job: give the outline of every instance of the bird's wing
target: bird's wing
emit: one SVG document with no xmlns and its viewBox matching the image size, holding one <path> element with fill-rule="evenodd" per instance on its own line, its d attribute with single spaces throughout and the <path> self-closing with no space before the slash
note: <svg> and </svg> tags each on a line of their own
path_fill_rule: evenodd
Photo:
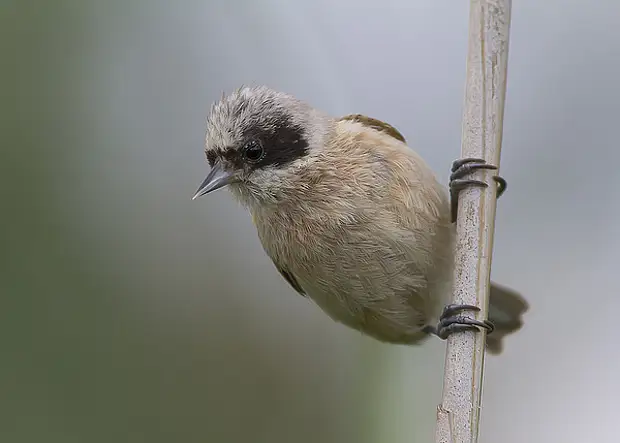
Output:
<svg viewBox="0 0 620 443">
<path fill-rule="evenodd" d="M 279 266 L 274 260 L 274 264 L 277 269 L 287 282 L 301 295 L 305 297 L 307 295 L 301 287 L 294 275 L 283 267 Z"/>
<path fill-rule="evenodd" d="M 406 143 L 404 136 L 395 128 L 387 123 L 377 119 L 360 114 L 350 114 L 340 118 L 340 120 L 349 120 L 361 123 L 374 129 L 381 132 L 384 132 L 393 137 L 404 143 Z"/>
</svg>

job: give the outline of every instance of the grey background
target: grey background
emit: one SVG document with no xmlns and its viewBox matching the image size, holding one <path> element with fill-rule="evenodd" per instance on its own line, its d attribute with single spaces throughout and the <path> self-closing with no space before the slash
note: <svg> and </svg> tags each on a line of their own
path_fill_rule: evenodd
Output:
<svg viewBox="0 0 620 443">
<path fill-rule="evenodd" d="M 190 197 L 208 169 L 202 151 L 205 118 L 211 102 L 242 83 L 262 83 L 294 94 L 335 115 L 359 111 L 395 124 L 446 182 L 451 161 L 459 156 L 468 3 L 428 0 L 287 2 L 283 1 L 12 1 L 0 4 L 2 171 L 0 294 L 0 442 L 430 442 L 433 438 L 435 408 L 440 398 L 444 345 L 436 339 L 417 349 L 382 345 L 332 322 L 313 305 L 292 292 L 263 254 L 248 216 L 224 191 L 191 203 Z M 481 442 L 617 442 L 616 410 L 620 384 L 617 274 L 620 244 L 616 191 L 620 188 L 618 136 L 620 60 L 620 3 L 614 1 L 518 0 L 513 11 L 502 169 L 510 188 L 499 204 L 492 278 L 522 291 L 533 305 L 522 333 L 509 339 L 502 357 L 487 358 Z"/>
</svg>

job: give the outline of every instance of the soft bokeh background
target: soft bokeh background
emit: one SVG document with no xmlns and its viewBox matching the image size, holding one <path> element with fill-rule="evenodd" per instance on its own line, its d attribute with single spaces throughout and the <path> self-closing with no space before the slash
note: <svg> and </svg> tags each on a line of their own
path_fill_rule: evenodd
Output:
<svg viewBox="0 0 620 443">
<path fill-rule="evenodd" d="M 415 349 L 382 345 L 336 324 L 288 287 L 262 252 L 249 218 L 224 191 L 192 203 L 190 197 L 207 170 L 203 155 L 204 121 L 211 101 L 242 83 L 263 83 L 294 94 L 335 115 L 361 111 L 396 125 L 446 181 L 451 160 L 458 158 L 469 2 L 422 0 L 312 2 L 258 1 L 33 1 L 3 0 L 0 4 L 2 180 L 0 291 L 0 441 L 4 443 L 49 442 L 428 442 L 433 440 L 434 410 L 440 398 L 444 346 L 437 340 Z M 511 187 L 499 203 L 493 278 L 523 291 L 532 303 L 523 332 L 509 339 L 502 357 L 487 359 L 481 442 L 617 442 L 617 401 L 620 390 L 617 269 L 620 249 L 618 148 L 620 56 L 619 1 L 517 0 L 513 12 L 502 170 Z"/>
</svg>

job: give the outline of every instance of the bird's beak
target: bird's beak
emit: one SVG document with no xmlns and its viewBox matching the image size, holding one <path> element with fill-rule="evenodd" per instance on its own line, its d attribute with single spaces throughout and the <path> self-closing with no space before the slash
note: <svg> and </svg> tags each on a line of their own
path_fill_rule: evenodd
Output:
<svg viewBox="0 0 620 443">
<path fill-rule="evenodd" d="M 218 160 L 214 165 L 208 175 L 199 187 L 192 199 L 193 200 L 208 193 L 226 186 L 236 181 L 237 181 L 234 173 L 226 170 L 221 161 Z"/>
</svg>

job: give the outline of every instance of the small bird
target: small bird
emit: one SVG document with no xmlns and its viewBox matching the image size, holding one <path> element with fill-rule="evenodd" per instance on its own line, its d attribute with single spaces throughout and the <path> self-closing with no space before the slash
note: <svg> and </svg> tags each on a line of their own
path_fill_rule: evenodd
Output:
<svg viewBox="0 0 620 443">
<path fill-rule="evenodd" d="M 291 95 L 262 86 L 245 86 L 224 97 L 212 105 L 207 121 L 205 154 L 211 169 L 193 199 L 226 186 L 241 204 L 249 210 L 263 248 L 283 277 L 296 292 L 311 299 L 334 320 L 386 343 L 415 345 L 432 334 L 444 339 L 451 333 L 466 329 L 494 331 L 487 339 L 487 349 L 496 355 L 502 351 L 502 337 L 521 328 L 521 316 L 528 308 L 527 302 L 516 292 L 495 284 L 491 286 L 489 320 L 479 320 L 463 315 L 465 310 L 480 311 L 476 306 L 448 304 L 451 298 L 455 240 L 455 222 L 459 191 L 468 186 L 488 186 L 485 182 L 465 178 L 472 170 L 497 168 L 479 159 L 458 159 L 453 165 L 449 193 L 437 180 L 434 174 L 421 157 L 407 146 L 405 138 L 392 125 L 357 113 L 335 119 Z M 500 177 L 496 177 L 498 197 L 507 184 Z"/>
</svg>

